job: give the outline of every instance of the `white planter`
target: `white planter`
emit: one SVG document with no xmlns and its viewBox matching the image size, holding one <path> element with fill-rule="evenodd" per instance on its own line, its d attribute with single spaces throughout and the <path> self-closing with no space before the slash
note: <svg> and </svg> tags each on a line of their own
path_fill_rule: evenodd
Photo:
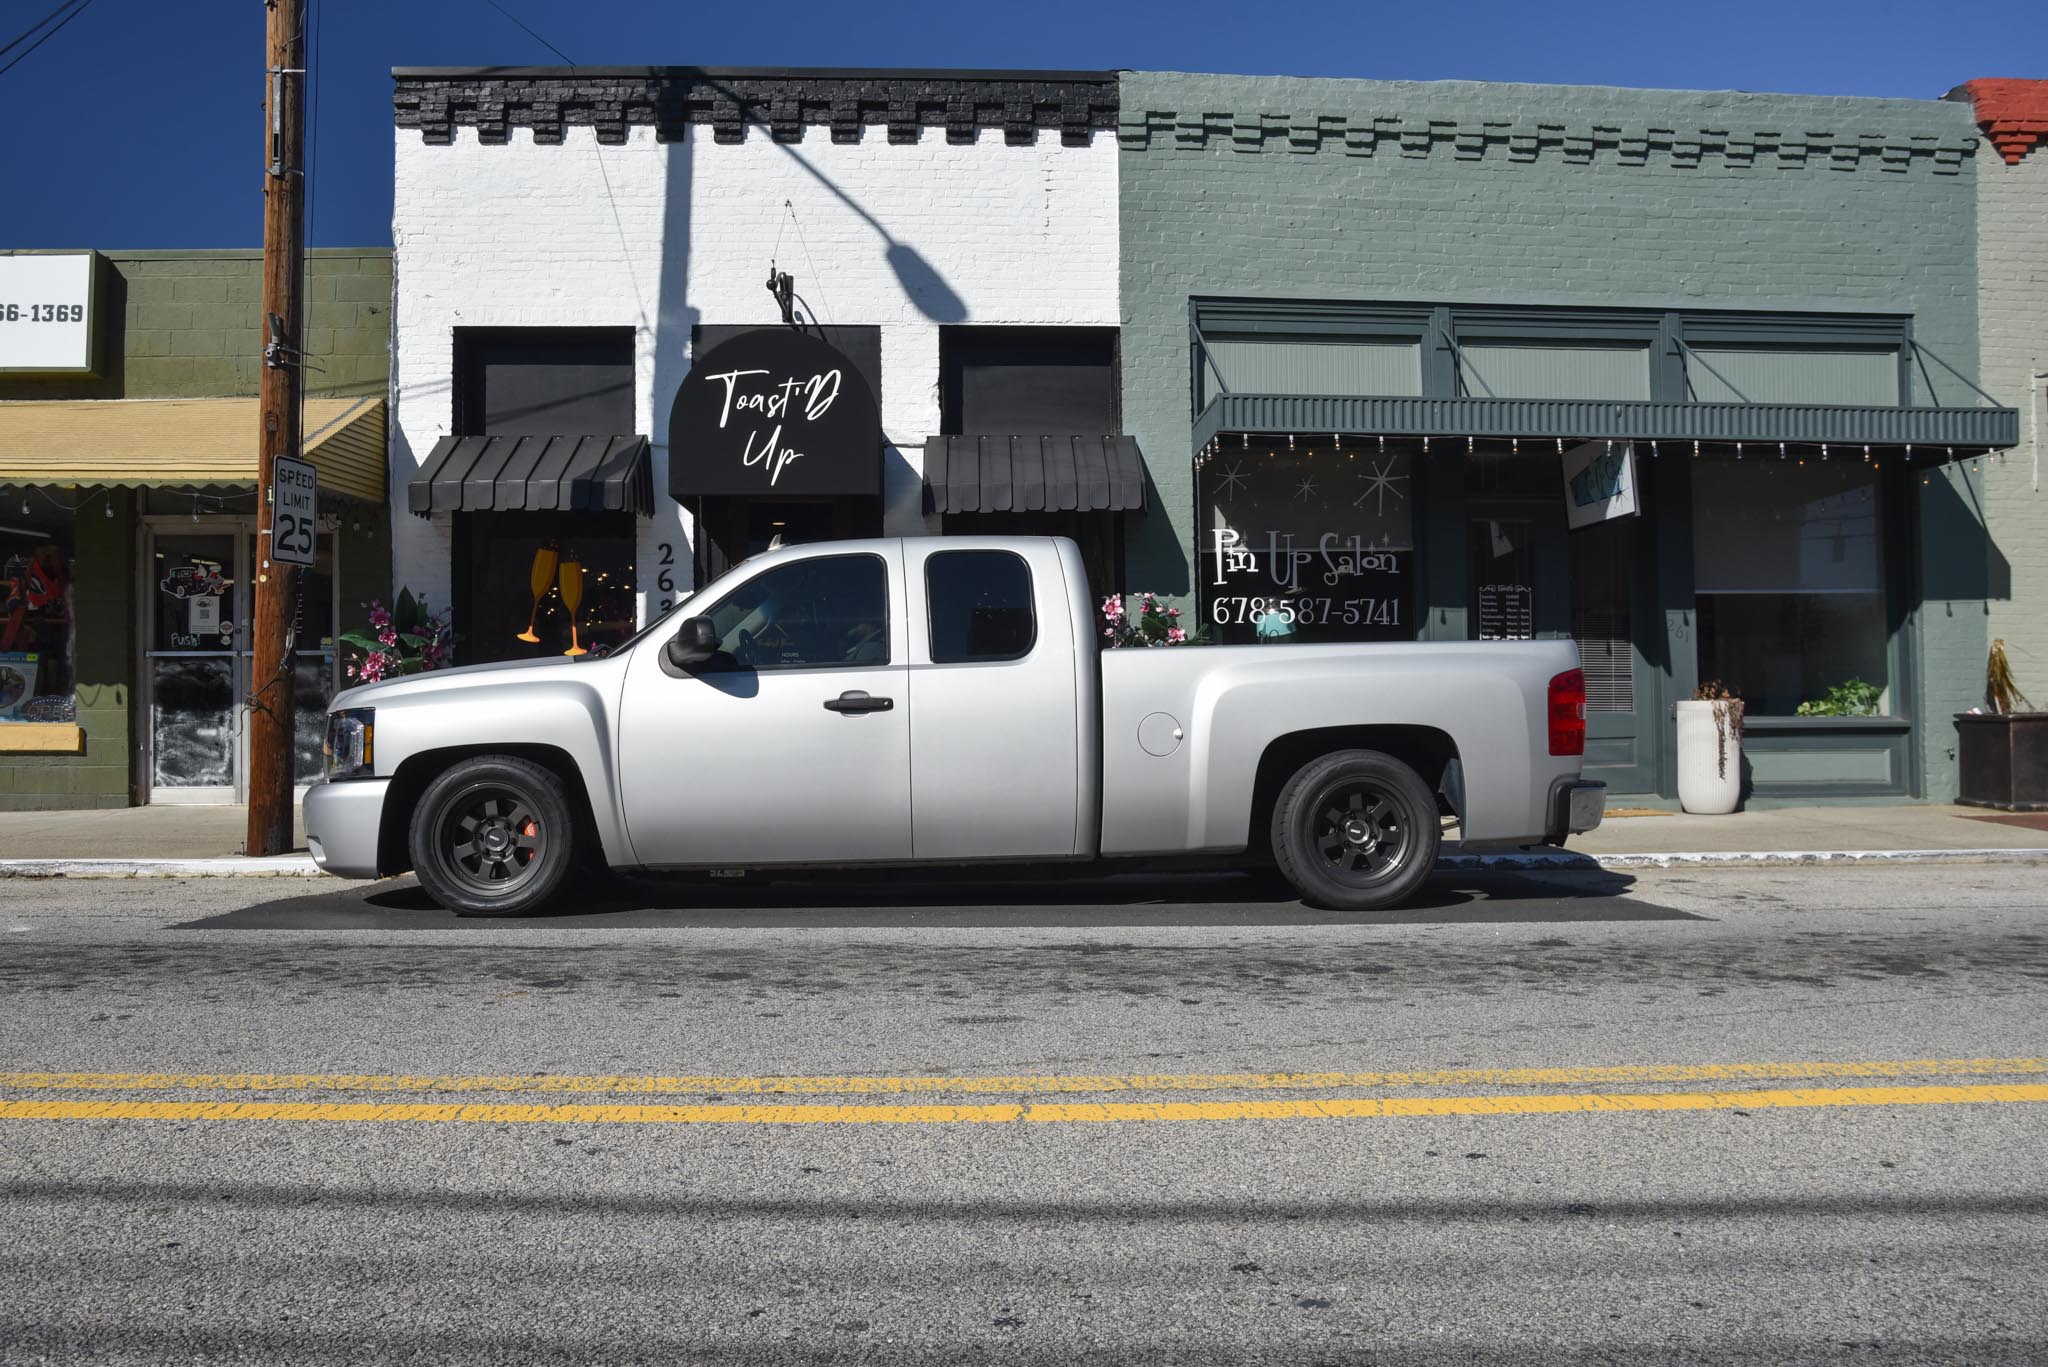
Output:
<svg viewBox="0 0 2048 1367">
<path fill-rule="evenodd" d="M 1739 803 L 1741 783 L 1740 744 L 1741 702 L 1721 704 L 1689 699 L 1676 704 L 1676 738 L 1679 800 L 1685 812 L 1700 814 L 1726 814 L 1735 811 Z M 1717 705 L 1728 710 L 1725 727 L 1717 727 L 1715 712 Z"/>
</svg>

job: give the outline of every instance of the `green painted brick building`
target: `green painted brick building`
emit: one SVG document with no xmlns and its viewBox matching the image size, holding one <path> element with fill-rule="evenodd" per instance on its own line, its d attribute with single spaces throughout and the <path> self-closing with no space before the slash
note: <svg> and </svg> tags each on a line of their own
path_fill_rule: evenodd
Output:
<svg viewBox="0 0 2048 1367">
<path fill-rule="evenodd" d="M 28 335 L 24 314 L 0 365 L 0 605 L 12 600 L 19 612 L 0 614 L 0 670 L 14 657 L 12 681 L 0 678 L 0 700 L 20 689 L 26 655 L 37 656 L 30 695 L 0 702 L 0 810 L 105 807 L 149 801 L 233 801 L 241 791 L 239 711 L 248 676 L 239 628 L 254 560 L 256 405 L 263 348 L 258 251 L 0 252 L 15 302 L 77 307 L 87 330 L 76 354 Z M 302 776 L 317 753 L 317 714 L 334 684 L 333 623 L 356 624 L 361 602 L 390 591 L 383 414 L 389 375 L 390 251 L 314 250 L 307 263 L 307 445 L 321 474 L 326 533 L 305 600 L 299 667 Z M 76 298 L 46 280 L 43 268 L 65 261 L 78 267 Z"/>
<path fill-rule="evenodd" d="M 1145 450 L 1156 497 L 1127 530 L 1127 582 L 1195 602 L 1213 636 L 1250 640 L 1257 618 L 1289 619 L 1294 639 L 1438 639 L 1570 635 L 1580 640 L 1590 688 L 1588 767 L 1620 794 L 1673 795 L 1672 704 L 1718 676 L 1747 699 L 1746 778 L 1754 800 L 1950 798 L 1956 789 L 1953 714 L 1981 701 L 1987 613 L 1984 480 L 1974 456 L 2015 441 L 2018 416 L 1978 391 L 1978 131 L 1957 103 L 1724 93 L 1130 73 L 1121 84 L 1122 421 Z"/>
</svg>

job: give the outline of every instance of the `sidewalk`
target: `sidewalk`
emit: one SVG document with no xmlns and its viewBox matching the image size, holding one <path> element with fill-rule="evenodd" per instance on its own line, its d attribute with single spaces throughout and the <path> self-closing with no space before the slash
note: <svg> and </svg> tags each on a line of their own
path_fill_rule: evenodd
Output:
<svg viewBox="0 0 2048 1367">
<path fill-rule="evenodd" d="M 1455 827 L 1448 831 L 1444 855 L 1456 865 L 1501 864 L 1551 867 L 1593 863 L 1619 869 L 1685 864 L 1846 862 L 1917 862 L 1945 859 L 2048 860 L 2048 814 L 2012 815 L 1943 804 L 1787 807 L 1710 817 L 1623 807 L 1634 815 L 1610 816 L 1598 830 L 1572 839 L 1568 850 L 1521 855 L 1464 855 L 1455 844 Z M 294 854 L 265 860 L 242 860 L 246 808 L 155 806 L 139 808 L 65 812 L 0 812 L 0 876 L 164 873 L 200 876 L 223 874 L 309 875 L 317 872 L 305 853 L 303 826 L 295 822 Z M 149 861 L 175 861 L 150 868 Z"/>
</svg>

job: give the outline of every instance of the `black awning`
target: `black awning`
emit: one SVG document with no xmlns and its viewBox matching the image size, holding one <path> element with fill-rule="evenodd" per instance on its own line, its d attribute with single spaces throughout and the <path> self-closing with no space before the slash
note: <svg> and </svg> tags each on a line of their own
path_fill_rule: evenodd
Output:
<svg viewBox="0 0 2048 1367">
<path fill-rule="evenodd" d="M 462 511 L 628 511 L 652 517 L 654 502 L 648 438 L 636 435 L 450 436 L 440 439 L 408 485 L 409 509 L 417 515 Z"/>
<path fill-rule="evenodd" d="M 926 510 L 941 513 L 1036 511 L 1125 511 L 1145 508 L 1145 483 L 1141 452 L 1134 437 L 1081 435 L 994 436 L 931 436 L 925 443 L 924 473 Z"/>
</svg>

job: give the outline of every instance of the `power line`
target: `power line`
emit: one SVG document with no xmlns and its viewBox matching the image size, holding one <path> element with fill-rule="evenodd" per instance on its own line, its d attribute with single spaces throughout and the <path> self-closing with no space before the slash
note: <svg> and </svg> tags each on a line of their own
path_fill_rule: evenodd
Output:
<svg viewBox="0 0 2048 1367">
<path fill-rule="evenodd" d="M 546 47 L 569 66 L 573 67 L 577 64 L 559 48 L 510 12 L 495 0 L 484 0 L 488 5 L 524 31 L 536 41 Z"/>
<path fill-rule="evenodd" d="M 75 7 L 44 32 L 30 45 L 5 65 L 0 67 L 0 77 L 4 75 L 25 59 L 90 6 L 93 0 L 79 0 Z M 36 29 L 32 28 L 8 45 L 10 49 L 28 37 Z M 49 23 L 48 17 L 42 23 Z"/>
<path fill-rule="evenodd" d="M 77 4 L 80 0 L 63 0 L 56 8 L 0 49 L 0 56 L 3 56 L 50 23 L 66 10 Z"/>
</svg>

